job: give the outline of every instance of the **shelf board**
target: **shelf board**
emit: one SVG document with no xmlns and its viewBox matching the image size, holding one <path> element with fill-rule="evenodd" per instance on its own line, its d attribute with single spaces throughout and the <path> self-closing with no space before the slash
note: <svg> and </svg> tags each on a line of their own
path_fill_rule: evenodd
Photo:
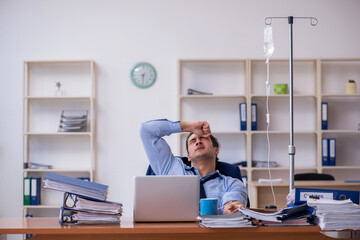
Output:
<svg viewBox="0 0 360 240">
<path fill-rule="evenodd" d="M 24 99 L 29 100 L 90 100 L 93 98 L 90 96 L 25 96 Z"/>
<path fill-rule="evenodd" d="M 360 97 L 360 94 L 354 94 L 350 95 L 344 94 L 321 94 L 321 97 L 334 97 L 349 98 L 353 98 Z"/>
<path fill-rule="evenodd" d="M 331 170 L 337 170 L 342 169 L 347 170 L 347 169 L 351 170 L 356 169 L 360 169 L 360 166 L 322 166 L 322 169 Z"/>
<path fill-rule="evenodd" d="M 347 183 L 343 181 L 339 180 L 330 180 L 326 181 L 294 181 L 294 183 L 295 187 L 299 187 L 314 186 L 358 186 L 360 185 L 360 183 Z M 249 181 L 248 184 L 257 187 L 266 187 L 270 186 L 270 183 L 258 183 L 258 181 Z M 273 186 L 289 186 L 289 182 L 287 181 L 285 181 L 281 183 L 273 183 Z"/>
<path fill-rule="evenodd" d="M 280 131 L 273 130 L 269 131 L 269 134 L 290 134 L 289 131 Z M 318 132 L 314 131 L 298 131 L 294 132 L 294 134 L 315 134 Z M 266 134 L 266 131 L 264 130 L 260 130 L 258 131 L 252 131 L 249 133 L 254 134 Z"/>
<path fill-rule="evenodd" d="M 61 205 L 23 205 L 23 208 L 26 209 L 60 209 Z"/>
<path fill-rule="evenodd" d="M 93 60 L 46 60 L 42 61 L 24 61 L 24 63 L 31 64 L 50 64 L 67 63 L 71 64 L 74 63 L 93 63 Z"/>
<path fill-rule="evenodd" d="M 294 170 L 296 171 L 297 170 L 316 170 L 316 167 L 296 167 Z M 269 169 L 266 167 L 252 167 L 251 170 L 255 171 L 259 170 L 260 171 L 264 171 Z M 289 167 L 271 167 L 270 170 L 289 170 Z"/>
<path fill-rule="evenodd" d="M 247 133 L 247 131 L 212 131 L 212 134 L 216 135 L 221 134 L 227 134 L 229 135 L 234 134 L 234 135 L 238 134 L 243 135 L 241 134 L 246 135 Z M 186 132 L 182 132 L 179 134 L 183 135 L 187 135 L 190 133 Z"/>
<path fill-rule="evenodd" d="M 293 97 L 296 98 L 315 98 L 316 96 L 312 94 L 294 94 Z M 269 98 L 289 98 L 289 94 L 283 94 L 281 95 L 270 95 Z M 251 98 L 266 98 L 266 95 L 260 94 L 253 94 L 252 93 Z"/>
<path fill-rule="evenodd" d="M 244 95 L 180 95 L 180 99 L 207 99 L 211 98 L 215 99 L 220 98 L 246 98 L 246 96 Z"/>
<path fill-rule="evenodd" d="M 321 133 L 347 133 L 360 134 L 360 130 L 321 130 Z"/>
<path fill-rule="evenodd" d="M 54 132 L 49 133 L 43 132 L 45 133 L 35 132 L 28 132 L 24 133 L 25 137 L 26 135 L 29 136 L 89 136 L 89 138 L 92 134 L 89 132 Z"/>
<path fill-rule="evenodd" d="M 87 169 L 23 169 L 23 172 L 89 172 L 89 173 L 93 170 Z"/>
</svg>

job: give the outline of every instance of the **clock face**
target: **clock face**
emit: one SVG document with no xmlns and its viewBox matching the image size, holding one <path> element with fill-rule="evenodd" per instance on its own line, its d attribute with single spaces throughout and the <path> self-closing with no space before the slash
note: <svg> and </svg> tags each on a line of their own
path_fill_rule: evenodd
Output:
<svg viewBox="0 0 360 240">
<path fill-rule="evenodd" d="M 131 79 L 134 84 L 135 85 L 140 88 L 147 88 L 154 84 L 154 83 L 156 79 L 156 72 L 154 67 L 150 64 L 145 62 L 141 62 L 141 63 L 136 64 L 131 71 Z"/>
</svg>

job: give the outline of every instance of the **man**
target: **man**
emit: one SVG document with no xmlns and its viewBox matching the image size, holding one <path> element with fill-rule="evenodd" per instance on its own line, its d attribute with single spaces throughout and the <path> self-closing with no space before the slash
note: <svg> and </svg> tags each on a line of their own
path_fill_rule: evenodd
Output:
<svg viewBox="0 0 360 240">
<path fill-rule="evenodd" d="M 192 122 L 174 122 L 164 119 L 145 122 L 141 125 L 140 134 L 143 144 L 151 166 L 156 175 L 199 175 L 201 180 L 210 179 L 203 184 L 207 198 L 218 198 L 219 214 L 228 214 L 236 212 L 240 208 L 246 205 L 247 199 L 246 189 L 242 182 L 238 179 L 222 175 L 215 171 L 216 160 L 219 149 L 218 145 L 214 146 L 210 137 L 211 133 L 210 126 L 206 121 Z M 162 137 L 168 135 L 180 132 L 187 132 L 191 133 L 187 140 L 188 158 L 191 163 L 191 167 L 185 165 L 180 157 L 175 157 L 172 153 L 170 147 Z"/>
</svg>

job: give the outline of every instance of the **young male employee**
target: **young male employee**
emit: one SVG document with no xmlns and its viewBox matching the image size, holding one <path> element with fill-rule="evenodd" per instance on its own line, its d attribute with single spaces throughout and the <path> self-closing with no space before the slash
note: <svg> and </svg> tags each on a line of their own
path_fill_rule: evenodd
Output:
<svg viewBox="0 0 360 240">
<path fill-rule="evenodd" d="M 173 122 L 165 119 L 148 121 L 141 124 L 140 135 L 151 166 L 156 175 L 199 175 L 202 181 L 206 180 L 203 185 L 205 192 L 207 198 L 218 198 L 219 214 L 228 214 L 236 212 L 240 208 L 247 204 L 247 196 L 246 189 L 242 182 L 238 179 L 222 175 L 215 170 L 216 159 L 219 152 L 219 147 L 213 144 L 211 137 L 211 132 L 209 124 L 205 121 L 193 122 Z M 172 133 L 189 132 L 190 134 L 187 140 L 188 158 L 191 163 L 191 167 L 184 164 L 181 158 L 173 155 L 169 146 L 162 137 Z"/>
</svg>

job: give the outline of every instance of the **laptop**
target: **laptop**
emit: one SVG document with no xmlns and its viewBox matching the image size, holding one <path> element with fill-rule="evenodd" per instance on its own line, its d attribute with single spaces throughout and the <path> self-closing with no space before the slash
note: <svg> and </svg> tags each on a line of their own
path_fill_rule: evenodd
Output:
<svg viewBox="0 0 360 240">
<path fill-rule="evenodd" d="M 196 221 L 196 218 L 199 214 L 200 184 L 199 176 L 162 176 L 156 175 L 158 176 L 134 176 L 135 183 L 134 210 L 134 222 L 155 222 L 188 221 Z"/>
</svg>

